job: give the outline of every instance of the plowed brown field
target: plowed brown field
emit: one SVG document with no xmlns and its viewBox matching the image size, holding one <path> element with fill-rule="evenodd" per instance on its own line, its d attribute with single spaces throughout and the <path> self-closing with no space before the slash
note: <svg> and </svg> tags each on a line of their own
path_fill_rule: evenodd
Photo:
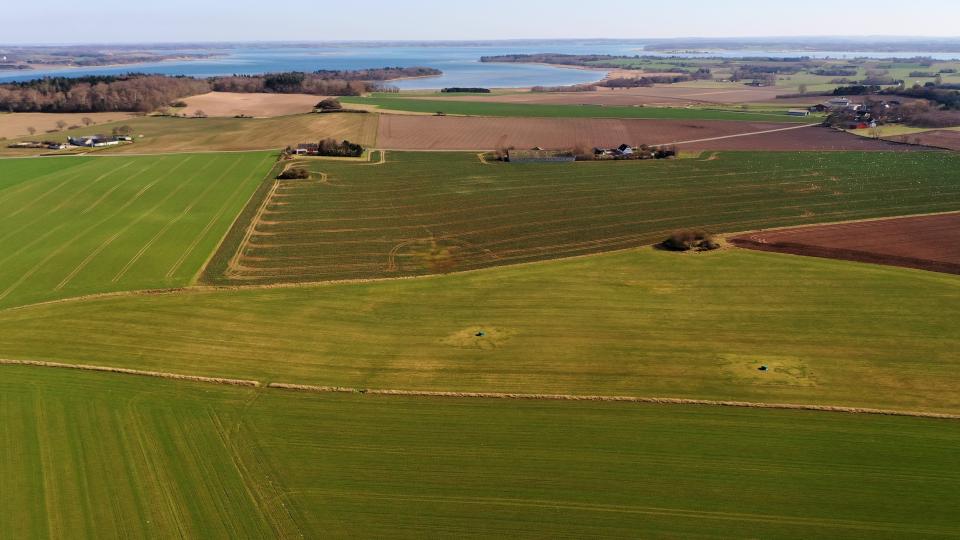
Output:
<svg viewBox="0 0 960 540">
<path fill-rule="evenodd" d="M 764 150 L 787 151 L 832 150 L 910 150 L 916 148 L 890 142 L 878 141 L 814 126 L 786 126 L 781 123 L 756 123 L 752 122 L 568 118 L 517 118 L 381 115 L 377 145 L 383 149 L 404 150 L 489 150 L 504 147 L 530 148 L 534 147 L 557 148 L 612 146 L 623 144 L 676 144 L 684 151 L 723 150 Z"/>
<path fill-rule="evenodd" d="M 764 251 L 770 251 L 825 258 L 831 258 L 920 269 L 955 274 L 960 274 L 960 213 L 867 221 L 832 225 L 814 226 L 755 233 L 734 238 L 730 241 L 737 246 Z"/>
</svg>

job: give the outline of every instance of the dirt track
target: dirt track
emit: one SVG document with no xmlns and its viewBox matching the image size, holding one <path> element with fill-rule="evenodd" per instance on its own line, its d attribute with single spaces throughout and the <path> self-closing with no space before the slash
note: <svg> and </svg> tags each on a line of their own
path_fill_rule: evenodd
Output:
<svg viewBox="0 0 960 540">
<path fill-rule="evenodd" d="M 820 226 L 812 226 L 748 234 L 730 239 L 733 244 L 743 248 L 825 258 L 830 258 L 919 269 L 945 273 L 960 274 L 960 213 L 879 220 Z"/>
<path fill-rule="evenodd" d="M 785 124 L 730 121 L 649 120 L 627 119 L 516 118 L 412 116 L 384 114 L 380 118 L 378 147 L 392 150 L 490 150 L 502 147 L 532 148 L 537 146 L 545 148 L 562 148 L 603 146 L 680 143 L 681 150 L 692 151 L 715 150 L 757 150 L 802 151 L 816 150 L 903 151 L 917 148 L 889 142 L 873 140 L 819 127 L 771 132 L 783 128 Z M 756 134 L 758 135 L 730 138 L 732 135 Z"/>
</svg>

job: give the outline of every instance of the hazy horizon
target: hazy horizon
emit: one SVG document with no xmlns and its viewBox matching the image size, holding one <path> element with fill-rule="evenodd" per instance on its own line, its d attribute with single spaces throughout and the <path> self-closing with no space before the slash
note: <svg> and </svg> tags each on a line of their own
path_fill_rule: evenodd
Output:
<svg viewBox="0 0 960 540">
<path fill-rule="evenodd" d="M 479 6 L 426 1 L 414 5 L 368 0 L 361 11 L 319 6 L 300 9 L 294 4 L 278 9 L 264 9 L 263 2 L 240 0 L 228 3 L 205 0 L 169 0 L 161 4 L 144 4 L 118 0 L 101 0 L 85 3 L 57 1 L 45 3 L 45 10 L 12 10 L 4 13 L 4 45 L 227 43 L 231 42 L 438 41 L 485 41 L 579 39 L 617 39 L 621 40 L 715 38 L 890 38 L 943 39 L 958 38 L 955 21 L 960 19 L 960 4 L 946 0 L 930 0 L 922 10 L 904 9 L 902 2 L 878 0 L 865 12 L 844 8 L 825 0 L 810 0 L 798 9 L 796 3 L 770 2 L 760 5 L 748 0 L 731 0 L 720 5 L 706 0 L 688 0 L 682 9 L 661 9 L 655 3 L 639 2 L 623 10 L 620 4 L 611 4 L 610 9 L 584 9 L 582 3 L 565 0 L 517 2 L 490 0 Z"/>
</svg>

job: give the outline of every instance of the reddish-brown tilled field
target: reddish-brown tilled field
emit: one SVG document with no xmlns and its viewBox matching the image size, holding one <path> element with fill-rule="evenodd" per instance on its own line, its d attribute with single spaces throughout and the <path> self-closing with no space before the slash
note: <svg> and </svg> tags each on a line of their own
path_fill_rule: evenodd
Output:
<svg viewBox="0 0 960 540">
<path fill-rule="evenodd" d="M 920 269 L 955 274 L 960 274 L 960 213 L 946 214 L 805 227 L 753 233 L 730 239 L 733 244 L 744 248 L 826 258 L 831 258 Z"/>
<path fill-rule="evenodd" d="M 378 146 L 385 149 L 400 150 L 489 150 L 503 147 L 564 149 L 579 147 L 587 149 L 596 146 L 676 144 L 684 151 L 733 150 L 810 151 L 815 150 L 893 151 L 917 149 L 910 146 L 860 137 L 820 127 L 733 121 L 707 121 L 572 118 L 520 118 L 383 115 L 379 121 Z"/>
</svg>

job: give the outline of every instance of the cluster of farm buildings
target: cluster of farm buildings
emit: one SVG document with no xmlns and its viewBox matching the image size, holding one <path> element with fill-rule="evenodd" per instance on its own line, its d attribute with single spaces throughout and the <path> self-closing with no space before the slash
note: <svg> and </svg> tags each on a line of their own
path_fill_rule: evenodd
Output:
<svg viewBox="0 0 960 540">
<path fill-rule="evenodd" d="M 68 137 L 67 143 L 51 141 L 27 141 L 14 143 L 9 145 L 10 148 L 46 149 L 53 150 L 64 150 L 73 147 L 80 148 L 84 147 L 89 148 L 95 148 L 119 145 L 125 143 L 131 143 L 135 140 L 130 136 L 123 136 L 91 135 L 90 136 Z"/>
<path fill-rule="evenodd" d="M 676 150 L 672 148 L 658 147 L 643 145 L 637 147 L 627 144 L 611 148 L 599 147 L 594 148 L 591 156 L 579 155 L 573 150 L 546 150 L 539 147 L 527 150 L 508 149 L 503 156 L 504 161 L 512 163 L 526 163 L 571 162 L 579 160 L 629 160 L 662 159 L 676 156 Z"/>
</svg>

